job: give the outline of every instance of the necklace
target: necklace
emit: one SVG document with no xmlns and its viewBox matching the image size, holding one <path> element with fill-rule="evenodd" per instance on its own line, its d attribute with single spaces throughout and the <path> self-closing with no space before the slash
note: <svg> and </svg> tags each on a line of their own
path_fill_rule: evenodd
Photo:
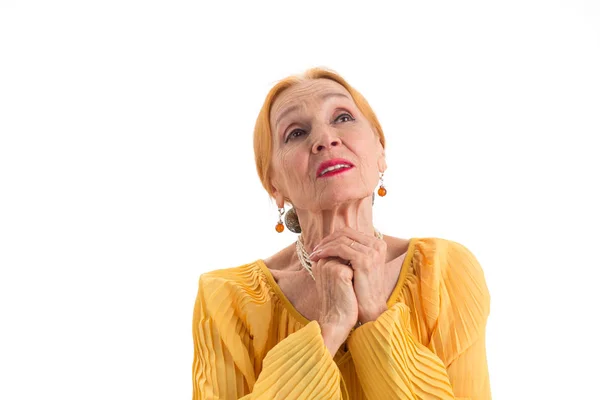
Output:
<svg viewBox="0 0 600 400">
<path fill-rule="evenodd" d="M 297 255 L 302 265 L 309 273 L 312 279 L 315 280 L 315 278 L 312 272 L 312 262 L 309 257 L 309 255 L 305 249 L 300 234 L 296 242 L 296 247 Z M 384 236 L 375 228 L 375 236 L 381 240 Z"/>
</svg>

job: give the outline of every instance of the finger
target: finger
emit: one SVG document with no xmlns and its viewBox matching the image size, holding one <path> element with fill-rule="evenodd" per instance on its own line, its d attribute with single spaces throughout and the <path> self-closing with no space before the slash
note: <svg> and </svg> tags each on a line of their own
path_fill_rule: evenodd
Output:
<svg viewBox="0 0 600 400">
<path fill-rule="evenodd" d="M 373 239 L 378 240 L 374 237 L 372 237 L 349 227 L 346 227 L 335 231 L 328 235 L 324 238 L 315 246 L 314 250 L 317 250 L 330 243 L 343 237 L 349 238 L 348 244 L 353 240 L 364 245 L 368 245 L 373 242 L 374 244 Z"/>
<path fill-rule="evenodd" d="M 313 262 L 326 258 L 331 257 L 338 257 L 344 260 L 350 261 L 354 265 L 359 265 L 361 260 L 367 255 L 363 252 L 359 251 L 353 247 L 352 248 L 345 244 L 337 244 L 328 246 L 315 253 L 310 257 Z"/>
<path fill-rule="evenodd" d="M 367 253 L 368 247 L 355 240 L 349 238 L 344 236 L 341 236 L 323 245 L 309 254 L 309 258 L 316 254 L 320 254 L 323 249 L 342 245 L 346 245 L 351 248 L 360 252 Z"/>
<path fill-rule="evenodd" d="M 351 266 L 347 265 L 346 260 L 341 259 L 337 257 L 327 257 L 329 258 L 319 259 L 313 263 L 313 271 L 315 274 L 315 276 L 321 276 L 323 267 L 340 268 L 338 267 L 346 268 L 350 270 L 353 275 L 353 271 L 354 272 Z"/>
</svg>

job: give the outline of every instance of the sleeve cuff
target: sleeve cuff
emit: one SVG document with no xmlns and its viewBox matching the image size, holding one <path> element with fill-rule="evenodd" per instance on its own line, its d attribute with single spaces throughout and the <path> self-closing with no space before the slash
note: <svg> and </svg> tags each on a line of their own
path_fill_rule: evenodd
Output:
<svg viewBox="0 0 600 400">
<path fill-rule="evenodd" d="M 333 399 L 337 400 L 341 398 L 340 385 L 340 373 L 323 340 L 320 327 L 317 321 L 311 321 L 306 326 L 290 335 L 280 342 L 268 352 L 263 361 L 263 367 L 259 377 L 252 391 L 252 399 L 286 399 L 290 398 L 305 399 Z"/>
<path fill-rule="evenodd" d="M 413 337 L 410 328 L 410 310 L 406 304 L 399 302 L 383 313 L 375 321 L 371 321 L 356 329 L 347 341 L 355 363 L 357 373 L 366 393 L 369 398 L 429 398 L 454 399 L 453 391 L 448 378 L 447 372 L 441 360 L 432 352 Z"/>
</svg>

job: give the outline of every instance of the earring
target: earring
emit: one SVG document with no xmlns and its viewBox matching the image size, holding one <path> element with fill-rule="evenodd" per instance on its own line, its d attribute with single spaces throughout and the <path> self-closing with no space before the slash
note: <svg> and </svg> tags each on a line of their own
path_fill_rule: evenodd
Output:
<svg viewBox="0 0 600 400">
<path fill-rule="evenodd" d="M 383 185 L 383 173 L 381 173 L 380 178 L 380 186 L 378 190 L 378 195 L 381 197 L 385 196 L 387 193 L 387 191 Z"/>
<path fill-rule="evenodd" d="M 278 209 L 279 213 L 279 220 L 275 228 L 278 233 L 279 233 L 283 232 L 284 228 L 282 217 L 285 211 L 285 208 L 283 207 Z"/>
<path fill-rule="evenodd" d="M 302 232 L 296 211 L 294 207 L 293 207 L 289 209 L 285 216 L 285 224 L 289 230 L 295 233 L 300 233 Z"/>
</svg>

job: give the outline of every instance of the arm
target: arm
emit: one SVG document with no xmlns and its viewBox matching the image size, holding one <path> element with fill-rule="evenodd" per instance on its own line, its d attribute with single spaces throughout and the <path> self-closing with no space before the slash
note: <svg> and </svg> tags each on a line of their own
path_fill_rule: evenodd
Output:
<svg viewBox="0 0 600 400">
<path fill-rule="evenodd" d="M 415 339 L 409 330 L 409 307 L 402 303 L 397 303 L 382 314 L 374 321 L 369 322 L 356 329 L 347 341 L 355 363 L 357 373 L 364 391 L 368 399 L 419 399 L 423 398 L 448 399 L 454 399 L 451 385 L 444 365 L 440 358 Z"/>
<path fill-rule="evenodd" d="M 410 310 L 405 303 L 397 303 L 375 320 L 360 327 L 350 337 L 349 344 L 363 388 L 369 399 L 426 398 L 485 400 L 491 399 L 485 347 L 485 327 L 489 310 L 489 294 L 481 268 L 473 255 L 463 246 L 454 242 L 444 241 L 433 246 L 424 244 L 419 274 L 422 315 L 415 315 L 431 324 L 430 342 L 426 346 L 418 341 L 411 333 Z"/>
<path fill-rule="evenodd" d="M 440 276 L 440 304 L 436 327 L 431 336 L 430 347 L 444 360 L 455 395 L 458 399 L 481 400 L 490 400 L 491 396 L 486 351 L 486 341 L 485 336 L 487 320 L 490 310 L 490 296 L 483 270 L 478 261 L 471 251 L 459 243 L 448 241 L 444 256 L 445 262 L 441 263 Z"/>
<path fill-rule="evenodd" d="M 255 379 L 255 363 L 250 352 L 250 340 L 244 340 L 240 333 L 241 321 L 235 317 L 233 312 L 222 314 L 229 316 L 230 321 L 216 321 L 211 315 L 205 299 L 202 280 L 194 309 L 193 326 L 194 354 L 193 369 L 193 400 L 276 399 L 341 399 L 339 371 L 325 345 L 318 322 L 313 321 L 298 331 L 290 335 L 273 347 L 264 358 L 259 376 Z"/>
<path fill-rule="evenodd" d="M 485 344 L 485 335 L 482 335 L 469 347 L 462 353 L 448 366 L 447 371 L 457 399 L 484 400 L 491 400 L 490 386 Z"/>
</svg>

